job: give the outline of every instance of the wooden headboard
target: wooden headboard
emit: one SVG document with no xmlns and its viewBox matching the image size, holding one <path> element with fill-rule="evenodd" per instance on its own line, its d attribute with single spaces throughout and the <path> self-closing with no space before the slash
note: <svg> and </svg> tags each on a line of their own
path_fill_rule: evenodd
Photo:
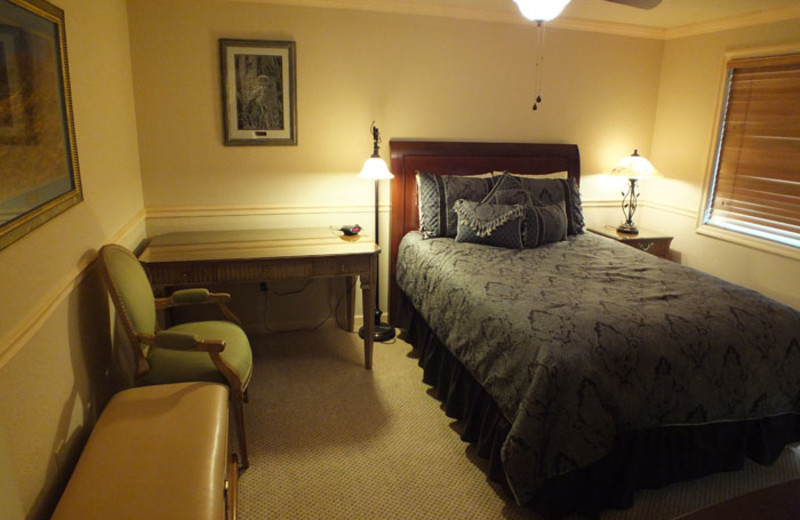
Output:
<svg viewBox="0 0 800 520">
<path fill-rule="evenodd" d="M 417 170 L 443 175 L 468 175 L 499 171 L 506 171 L 523 174 L 544 174 L 564 171 L 579 184 L 580 172 L 580 161 L 577 144 L 499 143 L 439 141 L 426 141 L 391 139 L 390 144 L 391 170 L 394 175 L 391 184 L 390 252 L 389 307 L 390 317 L 395 314 L 399 300 L 399 290 L 396 284 L 396 260 L 400 241 L 406 233 L 419 228 L 416 177 Z"/>
</svg>

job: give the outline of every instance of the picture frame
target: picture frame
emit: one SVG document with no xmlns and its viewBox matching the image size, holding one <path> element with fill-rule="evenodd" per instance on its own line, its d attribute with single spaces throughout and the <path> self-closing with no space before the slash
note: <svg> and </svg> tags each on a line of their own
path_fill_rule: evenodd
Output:
<svg viewBox="0 0 800 520">
<path fill-rule="evenodd" d="M 7 247 L 46 222 L 83 200 L 73 118 L 63 10 L 44 0 L 0 0 L 0 164 L 4 165 L 0 183 L 0 249 Z"/>
<path fill-rule="evenodd" d="M 297 145 L 296 57 L 296 43 L 291 41 L 219 39 L 221 67 L 223 119 L 223 142 L 227 146 L 250 145 Z"/>
</svg>

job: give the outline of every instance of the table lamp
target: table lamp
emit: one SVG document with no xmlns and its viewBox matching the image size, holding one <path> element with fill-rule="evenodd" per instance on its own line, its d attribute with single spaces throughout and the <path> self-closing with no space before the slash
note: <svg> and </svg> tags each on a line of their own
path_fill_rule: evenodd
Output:
<svg viewBox="0 0 800 520">
<path fill-rule="evenodd" d="M 609 173 L 613 175 L 627 177 L 630 183 L 626 192 L 622 192 L 623 197 L 622 206 L 622 210 L 625 217 L 625 222 L 617 227 L 617 231 L 630 234 L 638 234 L 638 230 L 633 221 L 633 216 L 636 210 L 639 194 L 636 190 L 637 180 L 649 177 L 654 178 L 663 176 L 648 160 L 638 154 L 638 150 L 634 150 L 633 155 L 622 158 L 618 163 Z"/>
<path fill-rule="evenodd" d="M 379 240 L 379 180 L 394 178 L 385 162 L 379 155 L 379 148 L 380 138 L 379 129 L 372 122 L 370 129 L 373 139 L 373 153 L 365 163 L 357 178 L 374 180 L 375 190 L 375 239 L 376 245 L 380 245 Z M 375 295 L 374 338 L 375 342 L 384 342 L 396 337 L 394 328 L 381 322 L 382 311 L 380 309 L 379 286 L 380 288 L 379 264 L 376 270 Z M 365 330 L 363 326 L 359 331 L 359 336 L 363 339 Z M 365 320 L 370 318 L 364 315 Z"/>
</svg>

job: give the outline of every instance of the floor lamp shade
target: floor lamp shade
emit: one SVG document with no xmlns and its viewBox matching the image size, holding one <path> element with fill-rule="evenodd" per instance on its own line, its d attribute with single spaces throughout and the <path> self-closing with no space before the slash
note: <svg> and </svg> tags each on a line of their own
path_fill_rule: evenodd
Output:
<svg viewBox="0 0 800 520">
<path fill-rule="evenodd" d="M 378 180 L 390 179 L 394 177 L 389 170 L 384 160 L 378 156 L 377 157 L 373 156 L 366 160 L 362 169 L 358 176 L 359 179 Z"/>
</svg>

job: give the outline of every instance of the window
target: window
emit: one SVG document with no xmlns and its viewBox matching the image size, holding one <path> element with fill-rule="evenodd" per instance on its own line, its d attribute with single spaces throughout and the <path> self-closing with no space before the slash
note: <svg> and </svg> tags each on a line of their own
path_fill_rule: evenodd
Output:
<svg viewBox="0 0 800 520">
<path fill-rule="evenodd" d="M 800 249 L 800 54 L 781 56 L 732 60 L 727 63 L 727 81 L 712 179 L 702 223 Z"/>
</svg>

